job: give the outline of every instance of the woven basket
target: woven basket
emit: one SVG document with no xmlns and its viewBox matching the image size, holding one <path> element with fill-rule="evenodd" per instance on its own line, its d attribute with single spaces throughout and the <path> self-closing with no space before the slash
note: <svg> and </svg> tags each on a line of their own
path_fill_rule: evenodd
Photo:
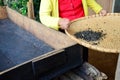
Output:
<svg viewBox="0 0 120 80">
<path fill-rule="evenodd" d="M 0 19 L 4 19 L 8 17 L 7 16 L 6 6 L 0 6 Z"/>
<path fill-rule="evenodd" d="M 65 31 L 68 36 L 72 39 L 79 43 L 79 44 L 91 49 L 92 49 L 104 52 L 119 53 L 120 51 L 120 14 L 118 13 L 108 13 L 106 16 L 94 15 L 77 19 L 71 22 L 70 27 L 66 30 Z M 96 41 L 97 42 L 99 42 L 99 44 L 95 45 L 92 44 L 95 43 L 95 41 L 88 41 L 78 38 L 76 38 L 74 34 L 78 32 L 83 31 L 88 29 L 90 28 L 92 30 L 97 32 L 98 31 L 102 30 L 104 34 L 105 33 L 106 33 L 105 37 L 103 39 Z"/>
</svg>

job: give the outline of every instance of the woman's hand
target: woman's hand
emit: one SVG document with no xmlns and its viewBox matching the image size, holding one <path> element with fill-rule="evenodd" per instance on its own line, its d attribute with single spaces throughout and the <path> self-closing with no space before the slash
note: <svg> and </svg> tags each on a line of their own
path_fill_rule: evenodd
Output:
<svg viewBox="0 0 120 80">
<path fill-rule="evenodd" d="M 102 9 L 99 13 L 99 14 L 103 16 L 107 15 L 107 11 Z"/>
<path fill-rule="evenodd" d="M 58 24 L 61 29 L 67 29 L 69 27 L 70 21 L 70 20 L 66 18 L 63 18 L 59 19 L 59 20 Z"/>
</svg>

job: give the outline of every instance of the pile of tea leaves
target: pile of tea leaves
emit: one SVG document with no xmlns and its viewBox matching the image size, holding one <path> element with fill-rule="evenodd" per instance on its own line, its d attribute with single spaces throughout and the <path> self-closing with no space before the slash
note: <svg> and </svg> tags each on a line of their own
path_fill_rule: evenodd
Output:
<svg viewBox="0 0 120 80">
<path fill-rule="evenodd" d="M 76 38 L 80 38 L 89 42 L 90 41 L 97 41 L 103 38 L 106 34 L 102 32 L 104 31 L 102 30 L 98 31 L 94 31 L 90 29 L 86 29 L 88 30 L 81 31 L 74 34 Z"/>
</svg>

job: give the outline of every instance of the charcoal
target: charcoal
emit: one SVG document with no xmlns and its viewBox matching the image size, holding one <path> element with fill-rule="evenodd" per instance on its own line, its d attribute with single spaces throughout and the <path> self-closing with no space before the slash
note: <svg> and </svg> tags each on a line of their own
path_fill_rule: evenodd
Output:
<svg viewBox="0 0 120 80">
<path fill-rule="evenodd" d="M 103 39 L 103 37 L 107 34 L 103 33 L 103 30 L 98 31 L 94 31 L 90 29 L 86 29 L 88 30 L 81 31 L 74 34 L 76 37 L 77 38 L 79 38 L 85 40 L 89 42 L 90 41 L 97 41 L 101 39 Z"/>
</svg>

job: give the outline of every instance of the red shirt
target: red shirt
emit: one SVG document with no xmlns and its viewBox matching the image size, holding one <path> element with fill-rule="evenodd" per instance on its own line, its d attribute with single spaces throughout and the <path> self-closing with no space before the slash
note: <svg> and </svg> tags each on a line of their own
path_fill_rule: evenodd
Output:
<svg viewBox="0 0 120 80">
<path fill-rule="evenodd" d="M 82 2 L 82 0 L 58 0 L 59 2 L 59 16 L 62 18 L 67 18 L 71 20 L 82 17 L 84 16 L 84 12 Z"/>
</svg>

